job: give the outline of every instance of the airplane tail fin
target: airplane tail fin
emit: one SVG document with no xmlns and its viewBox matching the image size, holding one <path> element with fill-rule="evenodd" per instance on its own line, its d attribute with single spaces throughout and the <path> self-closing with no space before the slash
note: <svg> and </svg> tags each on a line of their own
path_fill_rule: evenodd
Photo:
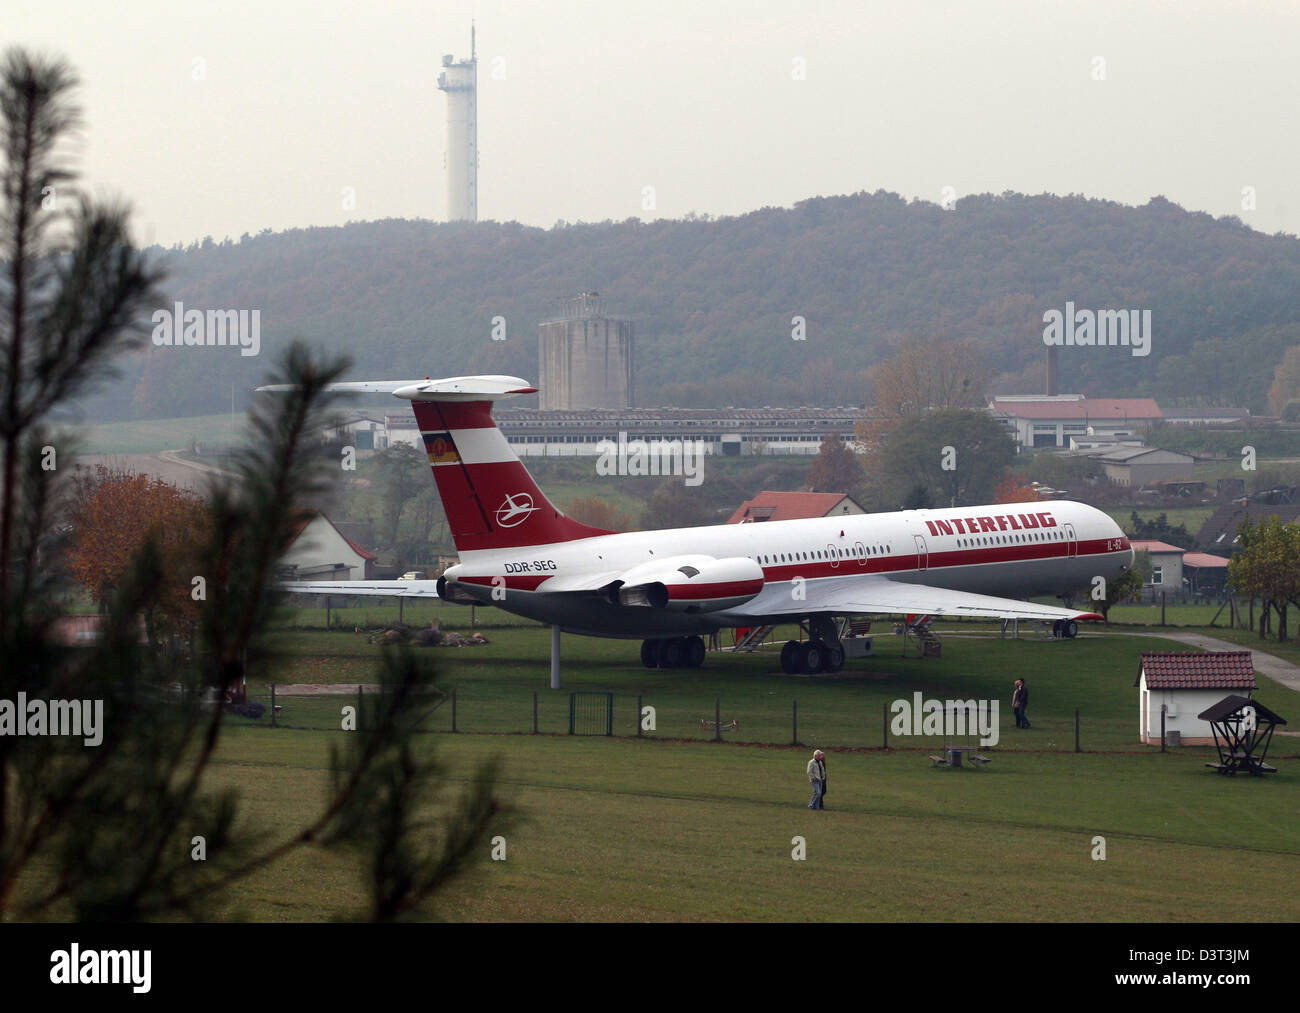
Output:
<svg viewBox="0 0 1300 1013">
<path fill-rule="evenodd" d="M 493 401 L 537 391 L 518 378 L 498 376 L 473 376 L 413 383 L 393 391 L 396 396 L 410 400 L 456 547 L 460 552 L 528 546 L 566 541 L 612 533 L 571 519 L 551 503 L 540 490 L 493 420 L 491 410 Z"/>
</svg>

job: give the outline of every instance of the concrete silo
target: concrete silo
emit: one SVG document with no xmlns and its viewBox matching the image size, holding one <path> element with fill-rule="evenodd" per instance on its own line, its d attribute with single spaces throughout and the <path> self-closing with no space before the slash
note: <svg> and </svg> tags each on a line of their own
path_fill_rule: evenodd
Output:
<svg viewBox="0 0 1300 1013">
<path fill-rule="evenodd" d="M 604 300 L 594 291 L 561 301 L 560 315 L 539 325 L 539 396 L 541 410 L 579 410 L 595 408 L 620 409 L 634 406 L 633 364 L 634 330 L 632 321 L 606 316 Z"/>
</svg>

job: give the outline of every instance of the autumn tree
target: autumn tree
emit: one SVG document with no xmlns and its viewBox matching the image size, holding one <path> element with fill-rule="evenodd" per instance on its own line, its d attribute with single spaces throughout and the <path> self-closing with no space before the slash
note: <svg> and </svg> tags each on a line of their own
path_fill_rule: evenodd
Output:
<svg viewBox="0 0 1300 1013">
<path fill-rule="evenodd" d="M 997 484 L 993 502 L 1001 504 L 1037 502 L 1040 498 L 1037 491 L 1024 475 L 1010 475 Z"/>
<path fill-rule="evenodd" d="M 193 581 L 199 575 L 197 555 L 209 521 L 205 501 L 198 495 L 151 476 L 121 472 L 98 463 L 89 474 L 79 475 L 76 481 L 78 507 L 68 552 L 69 573 L 88 590 L 102 610 L 129 574 L 133 561 L 147 541 L 153 540 L 162 554 L 164 570 L 157 604 L 144 612 L 145 627 L 151 643 L 156 643 L 158 631 L 192 634 L 207 589 Z"/>
<path fill-rule="evenodd" d="M 636 525 L 635 519 L 620 511 L 616 505 L 593 495 L 570 499 L 563 507 L 564 513 L 575 520 L 588 525 L 610 531 L 632 531 Z"/>
<path fill-rule="evenodd" d="M 957 341 L 942 336 L 909 338 L 897 353 L 877 365 L 871 373 L 876 405 L 887 417 L 898 419 L 916 416 L 931 410 L 982 408 L 985 404 L 989 377 L 982 350 L 974 339 Z"/>
<path fill-rule="evenodd" d="M 857 490 L 866 479 L 861 462 L 851 446 L 841 439 L 839 432 L 831 432 L 823 439 L 818 454 L 810 468 L 805 487 L 810 492 L 840 492 L 848 494 Z"/>
</svg>

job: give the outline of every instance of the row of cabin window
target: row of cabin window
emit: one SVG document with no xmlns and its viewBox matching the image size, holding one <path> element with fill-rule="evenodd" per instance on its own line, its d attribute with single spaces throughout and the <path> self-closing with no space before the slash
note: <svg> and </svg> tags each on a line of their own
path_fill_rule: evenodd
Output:
<svg viewBox="0 0 1300 1013">
<path fill-rule="evenodd" d="M 820 560 L 828 560 L 832 558 L 855 558 L 855 555 L 845 550 L 839 550 L 839 555 L 833 557 L 828 553 L 821 550 L 810 550 L 810 552 L 787 554 L 777 554 L 769 556 L 761 555 L 755 560 L 764 565 L 792 562 Z M 883 555 L 892 551 L 892 545 L 877 546 L 865 546 L 866 554 L 875 555 Z"/>
<path fill-rule="evenodd" d="M 977 545 L 1009 544 L 1013 541 L 1018 542 L 1059 540 L 1064 537 L 1063 533 L 1058 532 L 1032 532 L 1020 535 L 994 536 L 990 538 L 964 539 L 958 539 L 958 547 L 965 547 Z"/>
</svg>

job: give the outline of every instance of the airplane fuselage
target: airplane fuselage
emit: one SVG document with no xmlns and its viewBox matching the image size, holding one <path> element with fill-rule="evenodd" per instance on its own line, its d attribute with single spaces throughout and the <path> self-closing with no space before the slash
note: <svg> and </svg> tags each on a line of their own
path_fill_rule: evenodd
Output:
<svg viewBox="0 0 1300 1013">
<path fill-rule="evenodd" d="M 579 634 L 632 638 L 679 636 L 756 623 L 763 600 L 787 602 L 801 593 L 815 599 L 819 586 L 866 574 L 878 574 L 896 581 L 988 595 L 1043 596 L 1090 590 L 1098 577 L 1111 582 L 1132 565 L 1133 551 L 1126 536 L 1109 515 L 1071 500 L 876 514 L 838 515 L 823 518 L 612 534 L 520 548 L 469 551 L 443 576 L 458 594 Z M 761 568 L 762 589 L 739 617 L 720 607 L 711 611 L 676 611 L 618 603 L 617 596 L 595 590 L 606 575 L 612 581 L 630 569 L 697 554 L 719 559 L 743 557 Z M 771 622 L 790 621 L 788 608 L 770 615 Z M 571 593 L 579 583 L 591 591 L 586 596 Z"/>
</svg>

